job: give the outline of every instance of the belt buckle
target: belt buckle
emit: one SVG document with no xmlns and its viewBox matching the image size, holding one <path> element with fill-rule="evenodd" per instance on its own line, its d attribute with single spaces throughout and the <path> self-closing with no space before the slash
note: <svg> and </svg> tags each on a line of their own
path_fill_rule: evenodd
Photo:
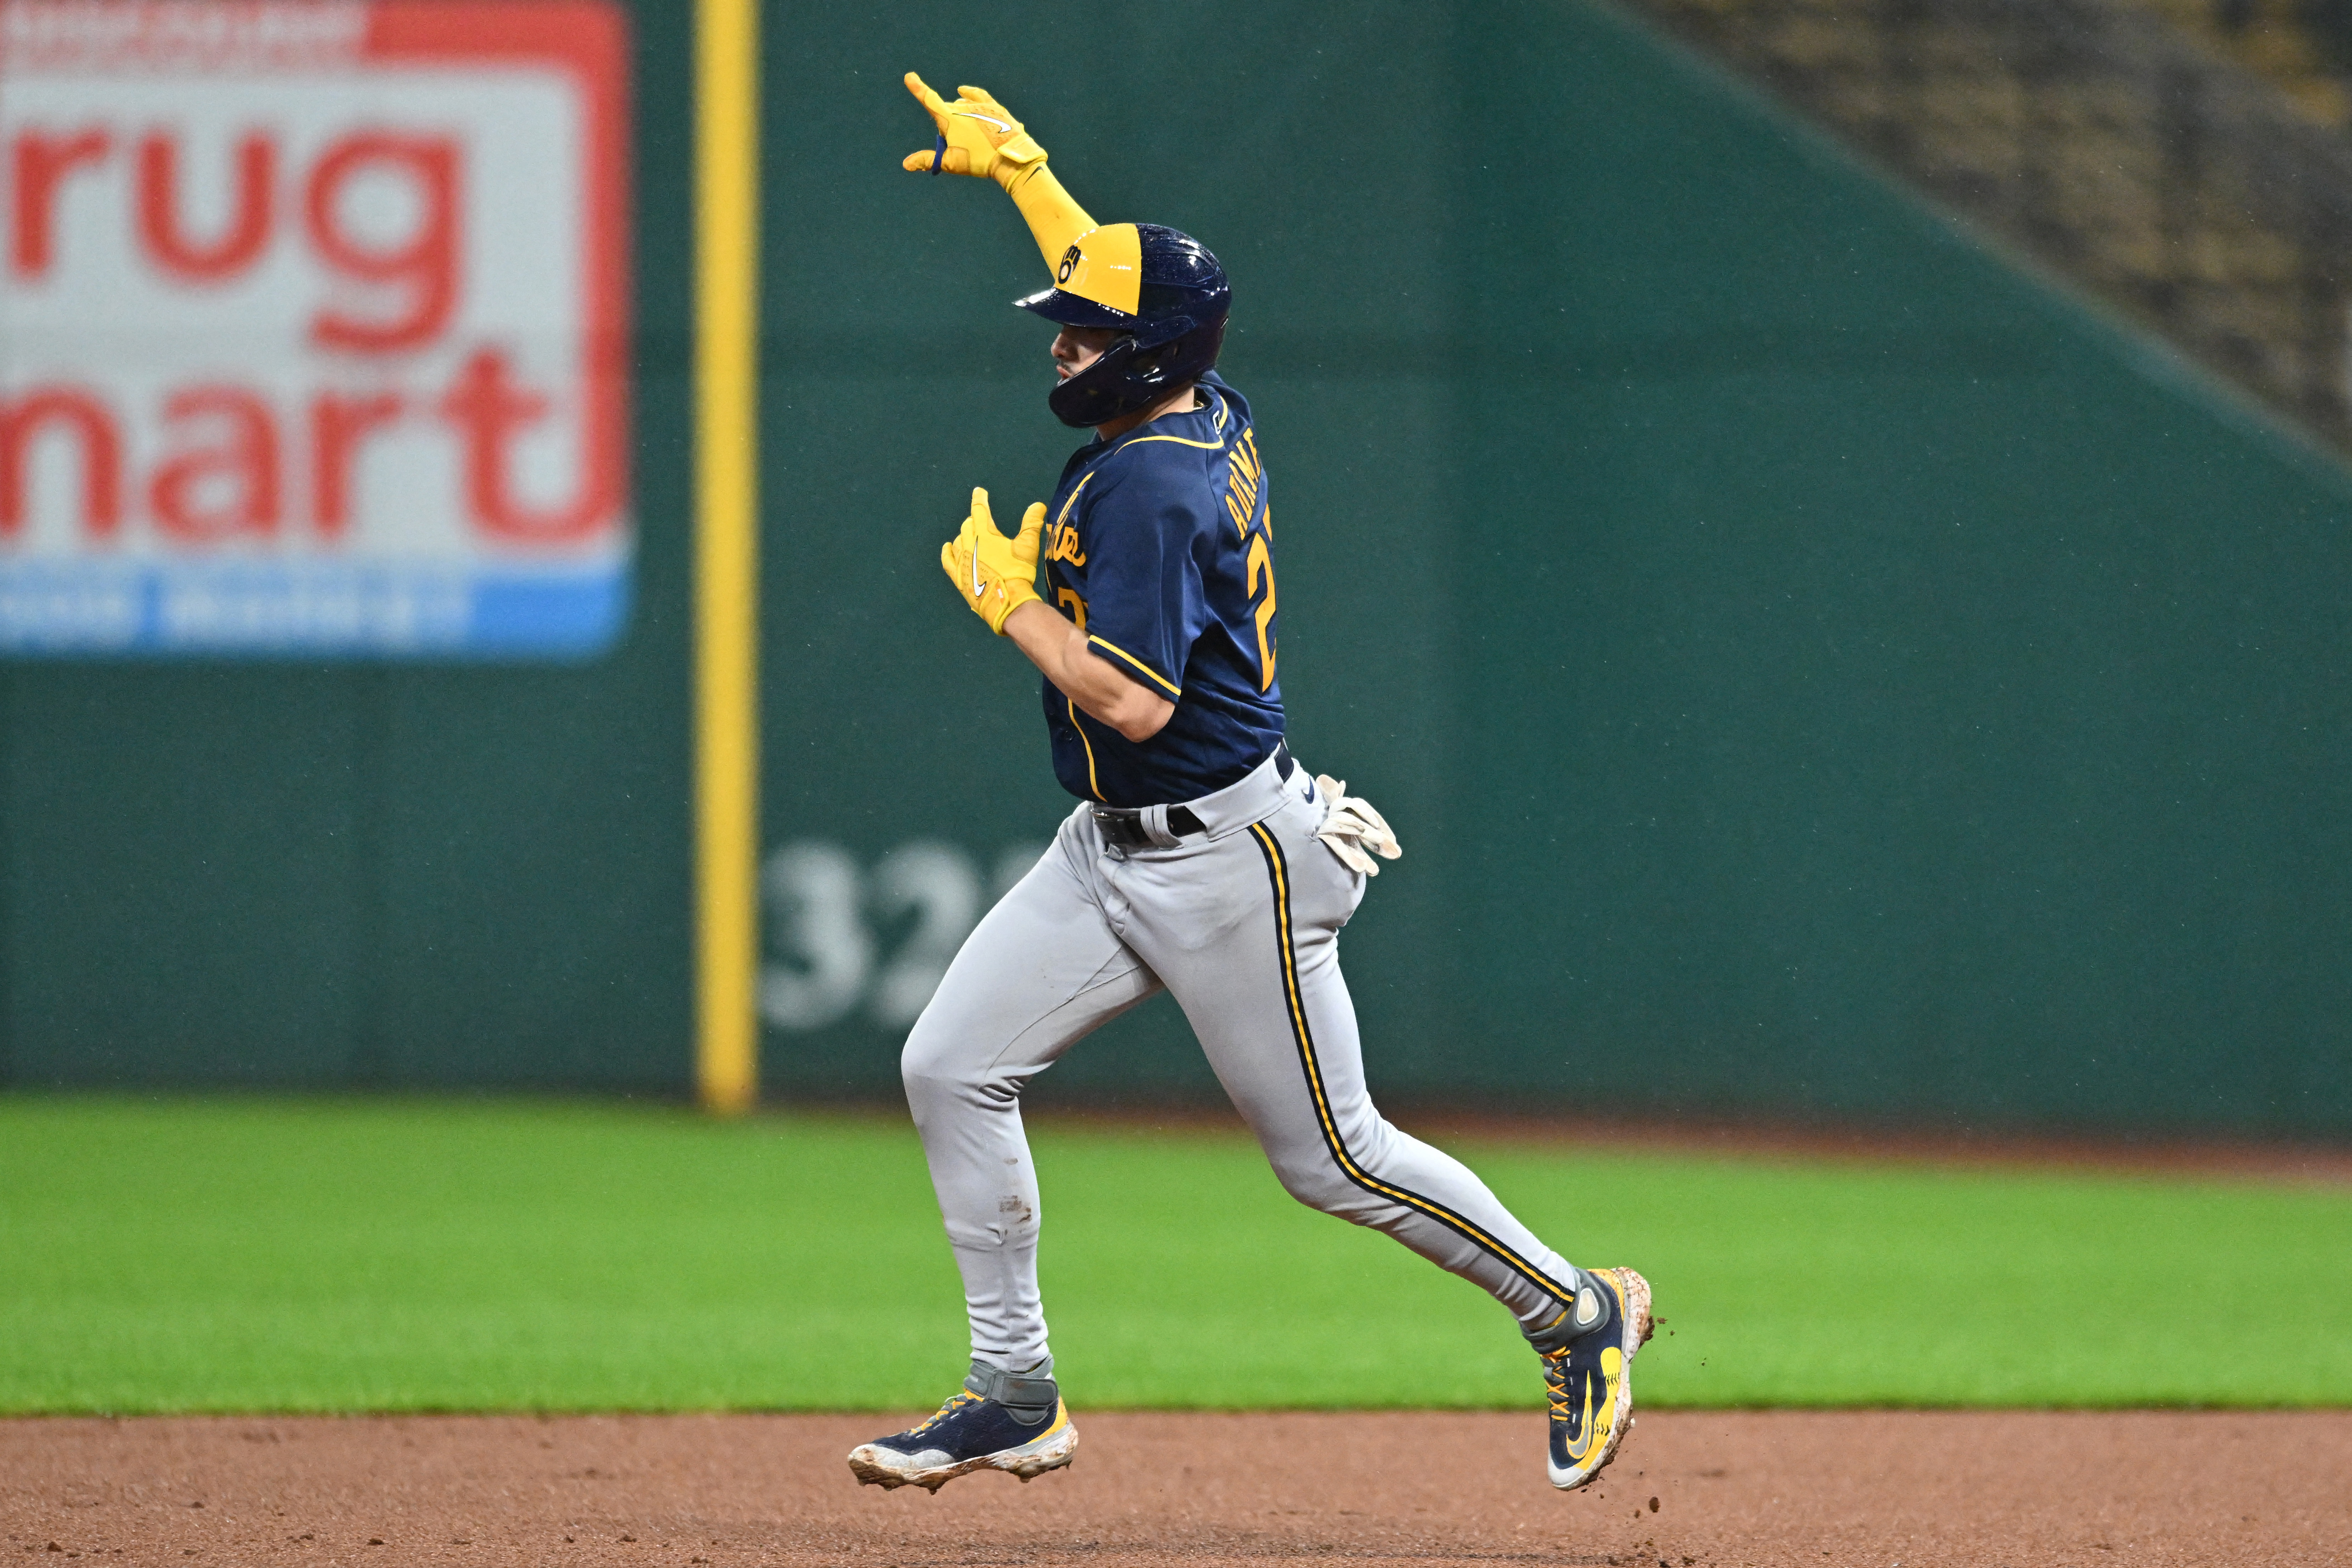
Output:
<svg viewBox="0 0 2352 1568">
<path fill-rule="evenodd" d="M 1137 816 L 1108 806 L 1096 805 L 1089 810 L 1105 842 L 1106 852 L 1114 861 L 1124 862 L 1131 847 L 1128 840 L 1129 836 L 1140 837 L 1134 832 L 1139 822 Z"/>
</svg>

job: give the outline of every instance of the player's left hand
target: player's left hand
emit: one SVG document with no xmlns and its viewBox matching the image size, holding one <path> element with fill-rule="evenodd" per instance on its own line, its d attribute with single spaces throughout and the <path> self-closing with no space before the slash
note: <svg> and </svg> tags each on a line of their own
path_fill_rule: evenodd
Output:
<svg viewBox="0 0 2352 1568">
<path fill-rule="evenodd" d="M 941 546 L 940 564 L 969 606 L 987 623 L 993 633 L 1002 637 L 1005 619 L 1022 604 L 1039 599 L 1034 584 L 1046 507 L 1041 502 L 1029 505 L 1016 536 L 1006 538 L 993 522 L 985 489 L 973 489 L 971 511 L 955 538 Z"/>
<path fill-rule="evenodd" d="M 1002 185 L 1021 169 L 1045 161 L 1047 153 L 985 89 L 960 86 L 957 100 L 944 100 L 913 71 L 903 78 L 908 89 L 931 115 L 944 145 L 908 154 L 901 163 L 908 172 L 940 172 L 997 179 Z"/>
</svg>

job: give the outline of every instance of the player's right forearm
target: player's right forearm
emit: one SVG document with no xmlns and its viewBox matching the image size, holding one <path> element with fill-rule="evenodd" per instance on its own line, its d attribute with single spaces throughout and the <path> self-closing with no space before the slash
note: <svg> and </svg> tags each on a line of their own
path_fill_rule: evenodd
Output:
<svg viewBox="0 0 2352 1568">
<path fill-rule="evenodd" d="M 1088 716 L 1118 731 L 1127 740 L 1139 743 L 1157 734 L 1172 715 L 1175 706 L 1165 698 L 1146 689 L 1089 649 L 1085 634 L 1041 601 L 1032 600 L 1015 608 L 1004 622 L 1004 633 L 1058 689 Z"/>
<path fill-rule="evenodd" d="M 1074 201 L 1043 160 L 1018 166 L 1007 164 L 1002 171 L 1003 186 L 1031 229 L 1050 272 L 1057 270 L 1066 252 L 1080 236 L 1097 226 L 1094 219 Z"/>
</svg>

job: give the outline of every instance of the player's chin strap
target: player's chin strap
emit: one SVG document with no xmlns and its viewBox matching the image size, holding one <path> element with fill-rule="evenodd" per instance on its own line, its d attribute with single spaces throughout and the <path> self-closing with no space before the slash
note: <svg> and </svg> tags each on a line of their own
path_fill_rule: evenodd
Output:
<svg viewBox="0 0 2352 1568">
<path fill-rule="evenodd" d="M 1011 1415 L 1024 1425 L 1035 1425 L 1050 1417 L 1059 1402 L 1058 1386 L 1052 1375 L 1052 1359 L 1050 1355 L 1035 1366 L 1017 1373 L 974 1359 L 963 1385 L 967 1390 L 1002 1405 Z"/>
</svg>

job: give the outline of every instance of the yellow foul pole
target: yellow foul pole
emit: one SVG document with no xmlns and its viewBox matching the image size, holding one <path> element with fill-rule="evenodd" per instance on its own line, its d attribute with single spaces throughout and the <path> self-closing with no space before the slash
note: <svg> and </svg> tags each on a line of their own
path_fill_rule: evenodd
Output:
<svg viewBox="0 0 2352 1568">
<path fill-rule="evenodd" d="M 695 671 L 697 1079 L 701 1104 L 715 1114 L 740 1114 L 758 1095 L 756 1003 L 758 795 L 757 510 L 758 0 L 698 0 L 696 88 L 696 363 Z"/>
</svg>

